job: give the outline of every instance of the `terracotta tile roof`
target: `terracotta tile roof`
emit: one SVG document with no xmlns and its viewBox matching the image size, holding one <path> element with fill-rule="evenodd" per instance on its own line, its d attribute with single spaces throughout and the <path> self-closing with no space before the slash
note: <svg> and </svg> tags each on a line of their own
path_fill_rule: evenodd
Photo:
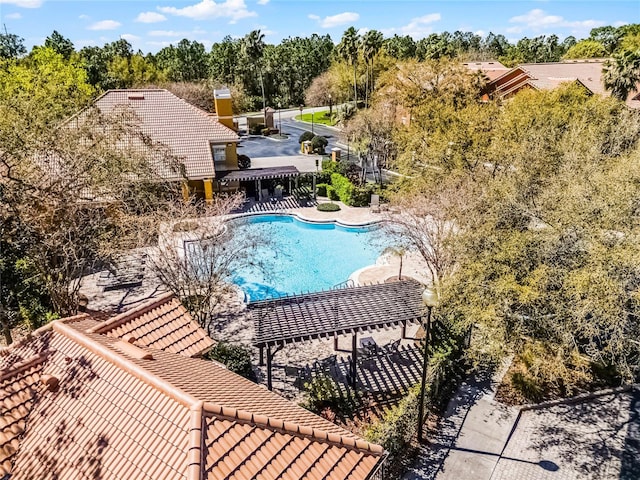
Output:
<svg viewBox="0 0 640 480">
<path fill-rule="evenodd" d="M 35 402 L 37 393 L 43 388 L 40 377 L 46 356 L 37 356 L 25 362 L 15 364 L 12 370 L 4 370 L 0 377 L 0 478 L 11 472 L 11 467 L 20 443 L 20 438 L 25 430 L 28 415 Z"/>
<path fill-rule="evenodd" d="M 146 302 L 132 309 L 111 318 L 88 329 L 89 332 L 101 333 L 111 337 L 119 338 L 134 337 L 136 345 L 148 347 L 192 357 L 201 355 L 213 347 L 214 342 L 194 320 L 186 309 L 173 294 L 167 293 Z"/>
<path fill-rule="evenodd" d="M 132 108 L 139 119 L 142 132 L 154 140 L 168 146 L 184 165 L 188 179 L 214 178 L 215 172 L 210 143 L 225 144 L 229 142 L 237 142 L 239 138 L 235 132 L 217 121 L 216 117 L 190 104 L 166 90 L 160 89 L 147 89 L 131 90 L 108 90 L 93 103 L 102 111 L 109 112 L 118 106 L 125 105 Z M 180 176 L 168 169 L 158 172 L 169 180 L 182 180 Z"/>
<path fill-rule="evenodd" d="M 549 90 L 559 87 L 562 83 L 578 81 L 594 94 L 609 95 L 609 93 L 604 87 L 602 76 L 603 65 L 606 59 L 590 59 L 592 60 L 522 64 L 512 69 L 505 71 L 499 76 L 492 79 L 491 83 L 499 95 L 508 95 L 517 91 L 524 86 L 530 86 L 539 90 Z M 630 108 L 640 108 L 640 101 L 634 99 L 640 90 L 639 84 L 635 91 L 629 93 L 626 103 Z M 520 70 L 523 74 L 508 81 L 504 81 Z"/>
<path fill-rule="evenodd" d="M 10 469 L 12 480 L 40 478 L 60 478 L 213 479 L 294 478 L 367 479 L 379 467 L 384 458 L 381 447 L 367 443 L 345 430 L 228 371 L 215 363 L 131 344 L 124 340 L 93 332 L 82 332 L 87 316 L 56 322 L 27 341 L 2 352 L 1 359 L 21 358 L 39 349 L 48 355 L 35 362 L 28 357 L 23 365 L 15 365 L 9 375 L 3 376 L 1 403 L 4 410 L 20 413 L 12 423 L 17 427 L 5 434 L 9 415 L 0 416 L 2 468 Z M 51 388 L 45 388 L 42 378 L 48 378 Z"/>
</svg>

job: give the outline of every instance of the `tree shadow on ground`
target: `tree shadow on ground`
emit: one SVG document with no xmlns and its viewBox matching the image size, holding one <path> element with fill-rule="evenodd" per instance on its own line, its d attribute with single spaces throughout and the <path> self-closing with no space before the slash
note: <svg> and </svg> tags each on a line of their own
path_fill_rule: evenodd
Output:
<svg viewBox="0 0 640 480">
<path fill-rule="evenodd" d="M 585 478 L 610 478 L 612 462 L 621 462 L 620 478 L 625 480 L 638 479 L 640 470 L 638 453 L 640 414 L 640 402 L 637 388 L 630 393 L 621 393 L 603 396 L 577 403 L 566 403 L 527 413 L 534 416 L 536 425 L 532 430 L 532 448 L 542 457 L 549 457 L 549 452 L 553 452 L 557 458 L 562 460 L 561 468 L 573 470 Z"/>
</svg>

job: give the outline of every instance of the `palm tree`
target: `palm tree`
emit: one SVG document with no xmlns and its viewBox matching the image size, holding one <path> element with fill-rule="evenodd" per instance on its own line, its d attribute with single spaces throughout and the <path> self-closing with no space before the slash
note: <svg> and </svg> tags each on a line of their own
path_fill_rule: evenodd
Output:
<svg viewBox="0 0 640 480">
<path fill-rule="evenodd" d="M 612 96 L 622 101 L 626 101 L 628 94 L 635 89 L 640 80 L 640 50 L 634 51 L 626 50 L 611 56 L 613 57 L 605 62 L 603 70 L 603 80 L 605 88 L 611 92 Z"/>
<path fill-rule="evenodd" d="M 261 88 L 263 104 L 263 112 L 266 112 L 266 103 L 263 78 L 262 69 L 262 60 L 265 46 L 264 39 L 264 35 L 258 30 L 254 30 L 245 36 L 242 43 L 242 51 L 246 56 L 255 66 L 258 70 Z"/>
<path fill-rule="evenodd" d="M 367 67 L 367 82 L 365 90 L 365 104 L 368 104 L 368 96 L 369 90 L 373 91 L 374 87 L 374 59 L 382 46 L 383 41 L 383 37 L 382 33 L 376 30 L 369 30 L 362 38 L 361 43 L 363 54 Z M 371 82 L 369 82 L 369 78 L 371 78 Z M 368 64 L 371 63 L 371 68 Z"/>
<path fill-rule="evenodd" d="M 357 66 L 359 50 L 358 46 L 359 42 L 359 37 L 354 27 L 349 27 L 344 33 L 342 38 L 336 49 L 339 56 L 353 66 L 354 72 L 354 106 L 357 110 Z"/>
</svg>

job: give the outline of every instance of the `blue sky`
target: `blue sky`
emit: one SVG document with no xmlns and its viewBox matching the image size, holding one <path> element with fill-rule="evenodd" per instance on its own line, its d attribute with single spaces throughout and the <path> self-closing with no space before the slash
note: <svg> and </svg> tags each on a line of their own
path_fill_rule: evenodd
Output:
<svg viewBox="0 0 640 480">
<path fill-rule="evenodd" d="M 360 30 L 379 29 L 387 36 L 409 34 L 416 40 L 435 32 L 462 30 L 484 34 L 491 32 L 503 34 L 510 40 L 554 33 L 561 38 L 571 35 L 581 38 L 587 37 L 590 29 L 598 26 L 640 23 L 640 0 L 608 1 L 560 1 L 548 0 L 526 1 L 511 0 L 477 1 L 468 0 L 422 1 L 363 0 L 359 1 L 317 0 L 125 0 L 108 1 L 80 0 L 0 0 L 0 22 L 7 31 L 23 37 L 28 48 L 40 44 L 55 30 L 73 41 L 77 49 L 89 45 L 101 45 L 124 37 L 137 49 L 147 52 L 155 52 L 165 46 L 185 38 L 202 42 L 207 48 L 227 35 L 239 38 L 254 29 L 262 29 L 268 43 L 277 43 L 288 36 L 307 36 L 312 33 L 329 34 L 336 43 L 346 28 L 352 25 Z"/>
</svg>

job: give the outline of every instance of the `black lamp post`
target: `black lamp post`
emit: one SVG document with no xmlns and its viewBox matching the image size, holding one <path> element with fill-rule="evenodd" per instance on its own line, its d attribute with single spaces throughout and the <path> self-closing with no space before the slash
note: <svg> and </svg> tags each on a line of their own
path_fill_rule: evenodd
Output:
<svg viewBox="0 0 640 480">
<path fill-rule="evenodd" d="M 428 350 L 429 346 L 432 308 L 438 305 L 438 297 L 436 291 L 426 288 L 422 295 L 422 300 L 427 308 L 427 316 L 425 328 L 425 338 L 423 362 L 422 378 L 420 390 L 418 414 L 418 430 L 417 434 L 419 443 L 423 442 L 424 405 L 425 392 L 426 386 L 426 378 L 428 362 Z"/>
<path fill-rule="evenodd" d="M 282 132 L 281 113 L 281 104 L 279 101 L 277 105 L 278 106 L 278 110 L 279 126 L 279 133 L 282 137 L 283 132 Z"/>
<path fill-rule="evenodd" d="M 330 107 L 329 115 L 329 119 L 331 123 L 332 119 L 332 96 L 329 92 L 328 96 L 329 102 L 329 109 Z"/>
<path fill-rule="evenodd" d="M 314 131 L 314 113 L 312 110 L 311 115 L 311 132 L 313 135 Z"/>
</svg>

